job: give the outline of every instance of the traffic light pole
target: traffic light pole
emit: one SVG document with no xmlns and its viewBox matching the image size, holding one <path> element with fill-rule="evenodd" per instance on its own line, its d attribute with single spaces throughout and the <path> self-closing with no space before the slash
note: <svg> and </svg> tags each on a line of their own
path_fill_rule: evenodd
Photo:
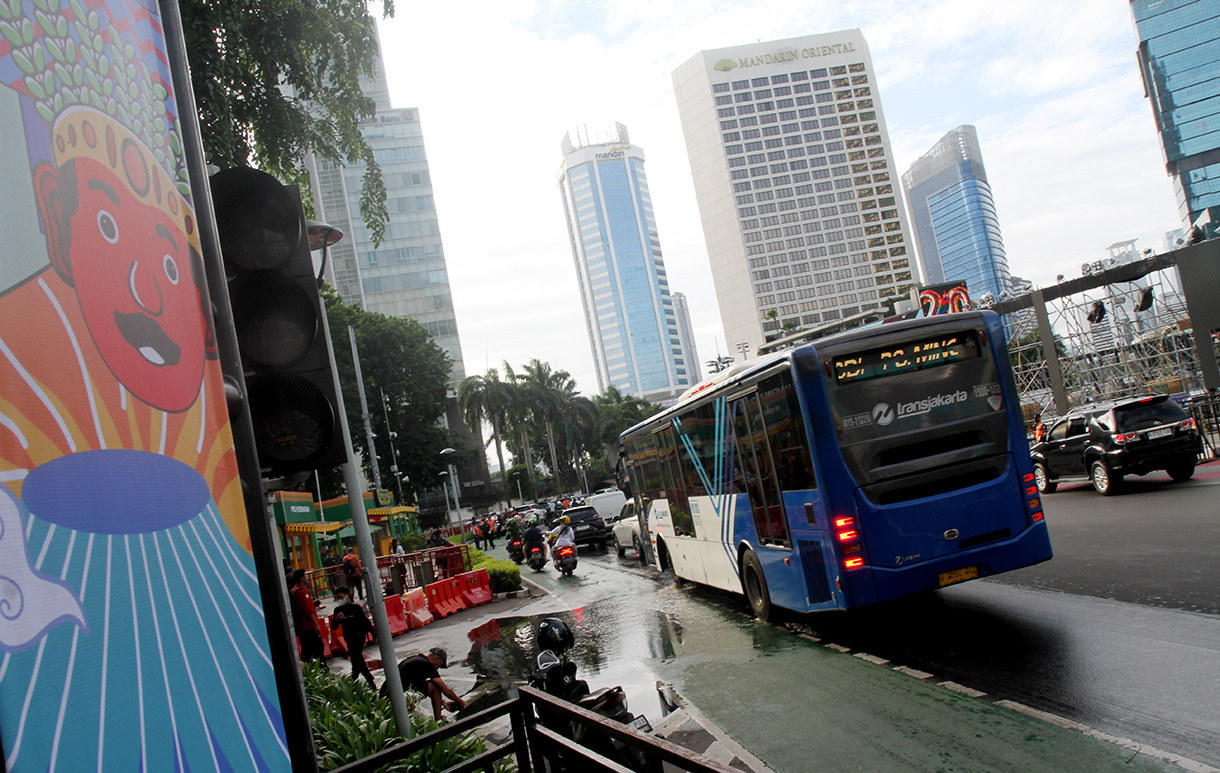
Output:
<svg viewBox="0 0 1220 773">
<path fill-rule="evenodd" d="M 295 771 L 318 771 L 318 766 L 297 651 L 296 637 L 289 620 L 283 569 L 279 562 L 271 522 L 264 497 L 252 422 L 245 403 L 246 391 L 215 221 L 213 217 L 208 176 L 188 65 L 178 3 L 174 0 L 160 0 L 159 4 L 178 112 L 180 116 L 183 144 L 203 254 L 206 282 L 214 313 L 213 324 L 224 378 L 235 452 L 249 532 L 279 706 L 291 768 Z"/>
<path fill-rule="evenodd" d="M 398 731 L 406 738 L 413 738 L 409 711 L 406 704 L 393 641 L 388 621 L 380 576 L 376 568 L 376 555 L 367 518 L 360 478 L 351 439 L 327 315 L 321 314 L 321 324 L 331 365 L 337 402 L 336 408 L 347 461 L 341 467 L 347 493 L 353 528 L 359 550 L 364 559 L 362 563 L 367 599 L 374 622 L 377 640 L 385 675 L 385 681 Z M 354 332 L 352 337 L 353 353 L 355 357 Z M 362 403 L 364 388 L 360 388 Z M 376 462 L 374 458 L 372 462 L 375 470 Z M 374 570 L 370 573 L 370 561 Z"/>
</svg>

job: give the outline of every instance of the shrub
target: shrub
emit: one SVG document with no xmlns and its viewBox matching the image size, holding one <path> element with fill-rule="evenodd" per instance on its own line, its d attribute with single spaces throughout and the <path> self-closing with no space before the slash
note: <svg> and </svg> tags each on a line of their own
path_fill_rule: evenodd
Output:
<svg viewBox="0 0 1220 773">
<path fill-rule="evenodd" d="M 407 740 L 398 733 L 389 699 L 378 695 L 363 682 L 335 674 L 323 666 L 307 663 L 301 665 L 319 769 L 329 771 Z M 421 770 L 443 770 L 486 751 L 486 744 L 480 736 L 471 733 L 443 741 L 410 757 L 382 767 L 382 771 L 403 772 Z M 412 712 L 412 732 L 418 736 L 437 729 L 438 723 L 430 717 L 419 716 Z M 413 708 L 420 696 L 407 692 L 408 706 Z"/>
<path fill-rule="evenodd" d="M 490 588 L 492 593 L 501 593 L 521 589 L 520 568 L 509 560 L 496 559 L 485 556 L 483 561 L 475 561 L 474 569 L 485 569 L 488 573 L 490 581 Z"/>
<path fill-rule="evenodd" d="M 420 551 L 426 549 L 426 537 L 421 532 L 408 532 L 400 541 L 405 551 L 409 553 Z"/>
</svg>

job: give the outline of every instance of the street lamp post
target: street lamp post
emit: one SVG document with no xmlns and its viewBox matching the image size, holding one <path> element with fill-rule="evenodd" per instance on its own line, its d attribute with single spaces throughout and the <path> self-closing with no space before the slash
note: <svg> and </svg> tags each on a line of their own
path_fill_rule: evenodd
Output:
<svg viewBox="0 0 1220 773">
<path fill-rule="evenodd" d="M 518 472 L 514 473 L 514 478 L 516 482 L 520 504 L 524 504 L 524 500 L 522 491 L 521 486 L 521 474 L 518 470 Z"/>
<path fill-rule="evenodd" d="M 449 490 L 447 482 L 449 472 L 446 470 L 440 473 L 442 481 L 442 487 L 446 503 L 446 507 L 447 519 L 449 523 L 453 523 L 452 508 L 450 503 Z"/>
<path fill-rule="evenodd" d="M 453 454 L 457 452 L 452 448 L 445 448 L 440 451 L 440 455 L 446 458 L 448 465 L 449 474 L 453 489 L 453 496 L 455 509 L 457 512 L 459 530 L 464 536 L 464 527 L 459 495 L 460 483 L 457 474 L 456 467 L 447 459 Z"/>
<path fill-rule="evenodd" d="M 390 448 L 392 460 L 391 471 L 395 479 L 399 496 L 399 505 L 405 505 L 405 496 L 403 492 L 402 480 L 397 463 L 396 451 L 394 441 L 398 435 L 390 428 L 389 417 L 389 408 L 388 399 L 384 393 L 384 389 L 379 387 L 383 408 L 383 412 L 386 430 L 389 436 L 388 440 Z"/>
</svg>

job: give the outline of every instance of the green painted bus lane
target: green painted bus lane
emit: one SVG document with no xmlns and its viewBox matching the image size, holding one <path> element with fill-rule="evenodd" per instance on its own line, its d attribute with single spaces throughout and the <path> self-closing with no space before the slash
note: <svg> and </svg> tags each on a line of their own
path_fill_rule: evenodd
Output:
<svg viewBox="0 0 1220 773">
<path fill-rule="evenodd" d="M 1158 771 L 1182 769 L 1165 762 L 992 703 L 987 697 L 971 697 L 947 687 L 773 627 L 708 607 L 699 610 L 683 604 L 683 632 L 672 638 L 672 654 L 655 667 L 658 675 L 717 725 L 776 771 L 853 770 L 899 771 L 1108 770 Z"/>
</svg>

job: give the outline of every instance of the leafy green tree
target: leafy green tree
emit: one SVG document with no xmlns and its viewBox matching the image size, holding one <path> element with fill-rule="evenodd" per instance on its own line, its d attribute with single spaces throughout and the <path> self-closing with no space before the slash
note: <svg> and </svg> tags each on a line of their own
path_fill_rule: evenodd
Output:
<svg viewBox="0 0 1220 773">
<path fill-rule="evenodd" d="M 360 122 L 375 115 L 374 102 L 360 91 L 359 78 L 373 75 L 378 49 L 376 27 L 366 2 L 308 2 L 304 0 L 272 0 L 268 2 L 199 0 L 179 0 L 195 98 L 207 161 L 222 168 L 254 165 L 280 179 L 301 184 L 303 192 L 309 190 L 304 162 L 308 153 L 333 162 L 366 165 L 361 194 L 361 214 L 375 242 L 381 242 L 387 220 L 386 195 L 381 170 L 360 131 Z M 394 16 L 393 0 L 382 0 L 384 16 Z"/>
<path fill-rule="evenodd" d="M 425 328 L 416 321 L 364 311 L 357 306 L 344 303 L 329 286 L 324 293 L 348 421 L 354 446 L 363 453 L 365 469 L 370 472 L 373 455 L 368 452 L 347 327 L 354 325 L 383 487 L 396 491 L 389 443 L 393 442 L 407 500 L 428 487 L 438 485 L 446 463 L 439 453 L 445 447 L 464 449 L 458 435 L 438 422 L 444 410 L 446 387 L 451 365 L 448 356 L 433 340 Z M 337 469 L 323 477 L 324 496 L 337 496 L 343 491 Z"/>
</svg>

